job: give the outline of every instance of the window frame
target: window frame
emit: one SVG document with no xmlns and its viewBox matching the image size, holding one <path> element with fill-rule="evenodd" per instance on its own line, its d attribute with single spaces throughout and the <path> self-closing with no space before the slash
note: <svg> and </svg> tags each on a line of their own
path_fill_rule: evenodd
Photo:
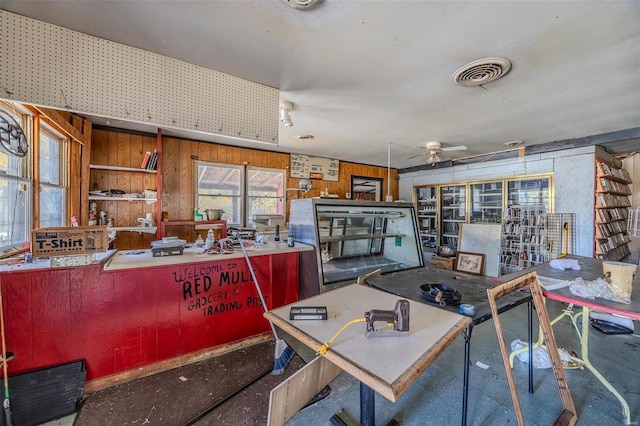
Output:
<svg viewBox="0 0 640 426">
<path fill-rule="evenodd" d="M 200 205 L 200 197 L 206 196 L 213 197 L 229 197 L 238 198 L 240 204 L 239 208 L 240 222 L 228 221 L 228 225 L 234 225 L 241 226 L 244 222 L 244 212 L 246 207 L 245 203 L 244 192 L 245 183 L 244 182 L 244 166 L 238 165 L 201 161 L 196 161 L 196 165 L 194 168 L 194 174 L 195 204 L 198 209 L 207 210 Z M 200 191 L 199 180 L 200 182 L 199 170 L 200 166 L 217 167 L 232 170 L 238 170 L 240 177 L 238 196 L 233 195 L 215 194 L 201 194 Z"/>
<path fill-rule="evenodd" d="M 240 176 L 240 191 L 238 197 L 240 201 L 240 216 L 239 221 L 228 221 L 228 225 L 246 227 L 251 225 L 249 215 L 250 211 L 250 199 L 257 196 L 249 196 L 249 172 L 253 170 L 264 171 L 273 171 L 282 174 L 282 195 L 275 197 L 256 197 L 259 198 L 267 198 L 280 199 L 282 204 L 282 215 L 286 217 L 286 170 L 284 169 L 244 165 L 240 165 L 203 161 L 198 160 L 194 169 L 194 195 L 197 208 L 205 210 L 200 204 L 200 197 L 205 196 L 211 196 L 211 194 L 201 194 L 199 185 L 200 177 L 198 176 L 201 165 L 239 170 Z"/>
<path fill-rule="evenodd" d="M 251 199 L 254 198 L 280 199 L 280 203 L 282 204 L 282 215 L 286 218 L 286 170 L 282 169 L 264 167 L 252 166 L 247 165 L 244 172 L 245 174 L 246 189 L 245 194 L 245 203 L 246 209 L 244 215 L 245 216 L 243 221 L 247 226 L 251 226 L 250 203 Z M 263 196 L 259 197 L 250 195 L 249 180 L 249 171 L 258 171 L 277 172 L 281 174 L 282 178 L 282 195 L 272 197 L 270 196 Z"/>
<path fill-rule="evenodd" d="M 14 241 L 13 237 L 4 242 L 0 240 L 0 258 L 14 255 L 29 250 L 31 243 L 31 230 L 41 227 L 40 219 L 41 207 L 41 188 L 56 188 L 62 190 L 62 222 L 59 226 L 65 226 L 69 223 L 71 189 L 70 184 L 70 171 L 71 167 L 69 163 L 71 148 L 72 136 L 52 123 L 38 110 L 28 105 L 6 101 L 0 101 L 0 108 L 15 117 L 20 124 L 27 139 L 29 146 L 27 156 L 13 160 L 7 160 L 8 167 L 10 161 L 21 162 L 21 169 L 19 173 L 11 174 L 5 171 L 0 173 L 0 180 L 6 180 L 10 183 L 16 182 L 16 188 L 15 197 L 23 193 L 24 199 L 21 203 L 23 207 L 21 212 L 15 214 L 24 215 L 24 234 L 19 237 L 22 241 Z M 58 184 L 42 180 L 40 172 L 41 163 L 40 154 L 41 133 L 60 142 L 57 161 L 58 175 Z M 9 220 L 5 226 L 14 226 Z M 13 207 L 17 210 L 18 204 Z"/>
<path fill-rule="evenodd" d="M 57 132 L 45 123 L 40 120 L 38 136 L 38 161 L 37 165 L 38 171 L 38 218 L 39 226 L 43 227 L 42 218 L 42 197 L 43 189 L 50 188 L 62 193 L 62 214 L 60 223 L 56 226 L 66 226 L 68 214 L 69 178 L 68 156 L 69 152 L 69 139 Z M 58 142 L 58 157 L 57 159 L 58 183 L 43 180 L 42 176 L 42 153 L 41 151 L 43 135 Z"/>
<path fill-rule="evenodd" d="M 0 179 L 5 180 L 10 184 L 16 183 L 15 202 L 12 208 L 13 212 L 7 213 L 13 217 L 6 223 L 9 228 L 6 243 L 0 239 L 0 257 L 29 249 L 30 243 L 30 232 L 33 227 L 34 204 L 33 161 L 34 129 L 33 116 L 18 105 L 6 102 L 0 102 L 0 109 L 13 116 L 21 126 L 29 144 L 29 149 L 27 155 L 21 158 L 15 157 L 15 165 L 22 170 L 11 173 L 11 156 L 3 152 L 0 153 L 8 160 L 7 171 L 0 173 Z M 25 229 L 20 241 L 15 241 L 14 229 L 16 217 L 21 213 L 23 217 Z M 17 213 L 18 197 L 21 193 L 24 198 L 24 212 Z"/>
</svg>

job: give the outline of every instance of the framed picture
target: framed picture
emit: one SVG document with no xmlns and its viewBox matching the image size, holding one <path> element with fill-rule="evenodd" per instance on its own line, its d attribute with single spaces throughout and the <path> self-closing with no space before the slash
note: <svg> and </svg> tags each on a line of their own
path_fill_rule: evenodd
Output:
<svg viewBox="0 0 640 426">
<path fill-rule="evenodd" d="M 479 275 L 483 275 L 484 258 L 484 254 L 476 253 L 462 252 L 458 252 L 456 257 L 455 270 L 468 273 Z"/>
</svg>

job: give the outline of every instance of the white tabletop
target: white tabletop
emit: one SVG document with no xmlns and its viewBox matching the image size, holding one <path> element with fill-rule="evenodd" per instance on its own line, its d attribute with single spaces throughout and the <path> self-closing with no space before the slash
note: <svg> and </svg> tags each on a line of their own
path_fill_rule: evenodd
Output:
<svg viewBox="0 0 640 426">
<path fill-rule="evenodd" d="M 365 338 L 366 323 L 356 323 L 347 328 L 331 345 L 325 357 L 332 362 L 391 401 L 395 401 L 409 386 L 465 328 L 471 322 L 471 318 L 418 302 L 410 301 L 410 328 L 408 336 Z M 375 309 L 392 310 L 400 297 L 362 285 L 352 284 L 267 312 L 265 317 L 312 349 L 317 350 L 326 342 L 343 326 L 352 320 L 364 316 L 365 312 Z M 289 320 L 290 306 L 327 306 L 328 320 Z"/>
</svg>

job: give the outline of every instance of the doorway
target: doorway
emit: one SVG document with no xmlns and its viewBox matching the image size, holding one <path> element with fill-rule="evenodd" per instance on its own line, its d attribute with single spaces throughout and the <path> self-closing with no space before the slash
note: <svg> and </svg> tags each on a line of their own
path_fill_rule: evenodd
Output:
<svg viewBox="0 0 640 426">
<path fill-rule="evenodd" d="M 383 178 L 378 178 L 359 176 L 355 176 L 351 175 L 351 200 L 374 201 L 382 201 L 382 190 Z"/>
</svg>

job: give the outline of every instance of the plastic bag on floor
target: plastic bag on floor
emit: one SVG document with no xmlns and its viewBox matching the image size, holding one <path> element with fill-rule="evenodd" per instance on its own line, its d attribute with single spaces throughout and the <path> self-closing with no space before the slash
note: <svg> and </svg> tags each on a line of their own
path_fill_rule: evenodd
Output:
<svg viewBox="0 0 640 426">
<path fill-rule="evenodd" d="M 551 368 L 551 361 L 547 349 L 544 347 L 533 347 L 533 367 L 537 369 L 544 369 Z M 523 363 L 528 363 L 529 359 L 528 344 L 516 338 L 511 344 L 511 350 L 514 351 L 524 349 L 524 351 L 515 356 Z M 566 350 L 562 348 L 558 348 L 561 361 L 565 364 L 571 362 L 570 353 Z M 576 368 L 572 366 L 568 366 L 571 368 Z"/>
<path fill-rule="evenodd" d="M 546 349 L 542 347 L 533 347 L 533 367 L 537 369 L 542 369 L 551 368 L 551 362 L 550 358 Z M 529 363 L 529 357 L 528 344 L 516 338 L 511 344 L 511 350 L 516 351 L 522 349 L 526 349 L 517 355 L 516 355 L 519 360 L 524 363 Z"/>
</svg>

